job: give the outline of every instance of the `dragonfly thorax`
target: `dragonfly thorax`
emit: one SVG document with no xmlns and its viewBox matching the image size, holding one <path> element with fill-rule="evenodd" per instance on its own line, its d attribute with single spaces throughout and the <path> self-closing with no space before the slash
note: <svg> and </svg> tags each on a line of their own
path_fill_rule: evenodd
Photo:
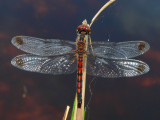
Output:
<svg viewBox="0 0 160 120">
<path fill-rule="evenodd" d="M 82 54 L 86 53 L 85 49 L 86 41 L 86 36 L 88 36 L 82 33 L 78 36 L 77 43 L 77 52 L 78 54 Z"/>
</svg>

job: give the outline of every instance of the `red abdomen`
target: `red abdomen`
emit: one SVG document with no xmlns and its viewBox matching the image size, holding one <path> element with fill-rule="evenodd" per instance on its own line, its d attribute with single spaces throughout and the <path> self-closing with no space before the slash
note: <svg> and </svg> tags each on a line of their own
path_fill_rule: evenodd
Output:
<svg viewBox="0 0 160 120">
<path fill-rule="evenodd" d="M 83 68 L 83 58 L 85 53 L 86 55 L 85 47 L 85 43 L 86 39 L 84 34 L 81 34 L 78 39 L 77 47 L 78 45 L 76 53 L 78 54 L 78 61 L 77 76 L 77 91 L 78 99 L 78 103 L 81 104 L 82 100 L 81 101 L 82 97 L 81 99 L 82 95 L 82 82 Z"/>
</svg>

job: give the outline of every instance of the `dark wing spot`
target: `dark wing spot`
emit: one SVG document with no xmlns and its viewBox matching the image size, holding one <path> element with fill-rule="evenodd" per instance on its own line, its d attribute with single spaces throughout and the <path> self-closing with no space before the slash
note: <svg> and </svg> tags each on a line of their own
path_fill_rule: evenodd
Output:
<svg viewBox="0 0 160 120">
<path fill-rule="evenodd" d="M 22 66 L 23 66 L 24 62 L 22 59 L 17 59 L 16 62 L 17 65 Z"/>
<path fill-rule="evenodd" d="M 145 70 L 145 66 L 141 65 L 137 66 L 137 72 L 140 73 L 144 71 Z"/>
<path fill-rule="evenodd" d="M 22 45 L 23 44 L 23 40 L 19 37 L 18 38 L 17 36 L 16 41 L 19 45 Z"/>
<path fill-rule="evenodd" d="M 138 50 L 143 50 L 145 48 L 145 44 L 143 43 L 142 43 L 138 46 Z"/>
</svg>

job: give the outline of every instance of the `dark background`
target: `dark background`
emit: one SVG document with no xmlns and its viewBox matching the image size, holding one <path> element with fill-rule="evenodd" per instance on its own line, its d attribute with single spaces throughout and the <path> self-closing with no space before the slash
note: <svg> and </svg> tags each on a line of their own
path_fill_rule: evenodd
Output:
<svg viewBox="0 0 160 120">
<path fill-rule="evenodd" d="M 65 111 L 66 105 L 70 105 L 72 107 L 76 90 L 76 73 L 69 75 L 54 76 L 28 72 L 17 69 L 10 64 L 11 59 L 17 55 L 24 53 L 16 48 L 10 42 L 12 37 L 18 35 L 24 35 L 42 38 L 56 38 L 75 41 L 76 35 L 76 27 L 85 19 L 87 19 L 89 23 L 95 14 L 106 2 L 106 0 L 0 0 L 0 82 L 0 120 L 61 120 Z M 115 79 L 109 79 L 95 78 L 87 75 L 86 105 L 88 100 L 92 97 L 87 110 L 87 120 L 160 120 L 160 39 L 160 0 L 118 0 L 104 11 L 92 26 L 92 41 L 106 41 L 109 39 L 113 42 L 143 40 L 149 43 L 151 47 L 147 53 L 141 56 L 136 58 L 145 61 L 150 67 L 149 73 L 139 77 Z M 92 96 L 89 90 L 89 84 L 92 90 Z M 71 111 L 68 116 L 71 117 Z"/>
</svg>

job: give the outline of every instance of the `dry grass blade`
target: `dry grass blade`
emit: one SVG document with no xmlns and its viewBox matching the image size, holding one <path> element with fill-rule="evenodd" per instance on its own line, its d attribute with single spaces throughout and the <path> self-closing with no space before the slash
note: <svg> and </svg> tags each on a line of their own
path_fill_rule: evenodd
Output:
<svg viewBox="0 0 160 120">
<path fill-rule="evenodd" d="M 94 22 L 96 18 L 100 15 L 101 12 L 105 9 L 111 4 L 117 0 L 111 0 L 107 2 L 96 14 L 91 21 L 90 26 L 91 28 L 91 26 Z"/>
</svg>

